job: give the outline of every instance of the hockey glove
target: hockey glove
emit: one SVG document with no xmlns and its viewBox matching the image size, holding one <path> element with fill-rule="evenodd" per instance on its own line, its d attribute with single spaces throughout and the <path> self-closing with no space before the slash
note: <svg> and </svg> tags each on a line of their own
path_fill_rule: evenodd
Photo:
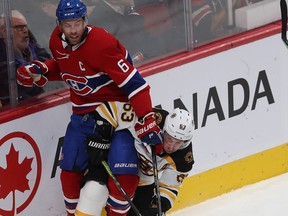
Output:
<svg viewBox="0 0 288 216">
<path fill-rule="evenodd" d="M 100 116 L 98 112 L 96 110 L 93 114 L 93 117 L 95 121 L 95 134 L 86 137 L 87 147 L 90 165 L 94 166 L 97 165 L 102 165 L 102 161 L 106 161 L 110 146 L 111 146 L 111 142 L 113 134 L 115 130 L 115 129 L 112 124 L 110 124 L 107 120 Z"/>
<path fill-rule="evenodd" d="M 102 185 L 107 185 L 108 179 L 108 174 L 104 167 L 105 166 L 99 165 L 95 166 L 88 166 L 88 169 L 85 174 L 81 181 L 80 185 L 81 189 L 85 184 L 88 181 L 94 181 L 98 182 Z"/>
<path fill-rule="evenodd" d="M 156 153 L 159 153 L 162 149 L 162 141 L 161 132 L 159 126 L 157 125 L 155 117 L 153 112 L 152 112 L 150 113 L 149 113 L 141 119 L 135 124 L 135 130 L 138 137 L 142 142 L 144 146 L 149 145 L 156 145 Z"/>
<path fill-rule="evenodd" d="M 102 139 L 102 138 L 96 135 L 86 136 L 87 149 L 90 165 L 94 166 L 102 164 L 102 161 L 107 159 L 109 149 L 111 145 L 111 141 L 109 140 Z"/>
<path fill-rule="evenodd" d="M 157 201 L 156 196 L 153 196 L 151 204 L 149 209 L 148 209 L 144 212 L 144 216 L 158 216 Z M 161 197 L 161 206 L 162 216 L 165 216 L 165 212 L 169 210 L 171 207 L 171 205 L 168 199 L 164 197 Z"/>
<path fill-rule="evenodd" d="M 47 82 L 48 81 L 46 77 L 42 76 L 44 74 L 47 72 L 48 72 L 48 68 L 45 63 L 38 61 L 33 61 L 33 63 L 25 66 L 20 66 L 17 70 L 17 80 L 18 84 L 27 87 L 32 87 L 33 85 L 33 83 L 40 87 L 44 86 Z"/>
</svg>

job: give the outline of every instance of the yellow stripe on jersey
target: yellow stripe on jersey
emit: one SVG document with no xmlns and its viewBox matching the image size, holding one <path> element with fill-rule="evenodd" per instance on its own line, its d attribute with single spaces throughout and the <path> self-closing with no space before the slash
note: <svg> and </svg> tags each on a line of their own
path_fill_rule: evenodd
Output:
<svg viewBox="0 0 288 216">
<path fill-rule="evenodd" d="M 171 203 L 171 201 L 174 202 L 177 197 L 178 192 L 180 188 L 179 185 L 178 187 L 174 187 L 175 189 L 175 191 L 171 190 L 169 189 L 171 188 L 160 187 L 160 191 L 162 197 L 163 196 L 170 200 Z"/>
<path fill-rule="evenodd" d="M 112 125 L 116 128 L 118 125 L 117 119 L 115 119 L 115 118 L 109 111 L 105 104 L 102 104 L 97 107 L 96 111 Z M 108 102 L 109 106 L 113 112 L 116 112 L 117 114 L 117 108 L 114 102 Z"/>
<path fill-rule="evenodd" d="M 170 186 L 168 187 L 160 187 L 160 193 L 161 197 L 165 197 L 168 201 L 169 200 L 171 206 L 173 206 L 175 201 L 177 198 L 178 193 L 180 188 L 180 186 L 173 186 L 175 187 Z"/>
<path fill-rule="evenodd" d="M 170 165 L 176 170 L 177 170 L 176 167 L 176 165 L 174 161 L 169 155 L 165 155 L 164 159 L 165 157 L 165 159 L 169 164 Z"/>
<path fill-rule="evenodd" d="M 119 121 L 118 116 L 118 110 L 117 106 L 115 102 L 109 102 L 110 106 L 111 109 L 113 113 L 114 119 L 116 119 L 117 123 Z"/>
</svg>

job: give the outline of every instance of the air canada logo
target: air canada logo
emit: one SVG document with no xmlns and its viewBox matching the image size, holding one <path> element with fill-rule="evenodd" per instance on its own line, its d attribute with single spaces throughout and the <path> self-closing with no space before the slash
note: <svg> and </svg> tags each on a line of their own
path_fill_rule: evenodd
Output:
<svg viewBox="0 0 288 216">
<path fill-rule="evenodd" d="M 37 191 L 40 181 L 42 168 L 40 153 L 36 143 L 29 135 L 22 132 L 13 132 L 0 139 L 0 216 L 15 216 L 21 213 L 32 201 Z"/>
</svg>

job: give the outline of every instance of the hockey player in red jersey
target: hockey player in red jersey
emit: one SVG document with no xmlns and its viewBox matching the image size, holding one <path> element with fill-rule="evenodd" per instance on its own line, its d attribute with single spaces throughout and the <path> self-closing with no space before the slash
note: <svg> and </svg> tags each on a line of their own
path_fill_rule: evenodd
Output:
<svg viewBox="0 0 288 216">
<path fill-rule="evenodd" d="M 114 131 L 117 126 L 106 119 L 99 116 L 95 110 L 100 104 L 104 104 L 108 101 L 117 101 L 124 102 L 126 107 L 132 107 L 141 123 L 137 124 L 138 137 L 152 145 L 157 145 L 163 143 L 160 134 L 160 130 L 156 123 L 152 108 L 149 86 L 133 65 L 129 54 L 125 48 L 120 44 L 118 40 L 101 28 L 88 25 L 86 5 L 80 0 L 61 0 L 58 5 L 56 13 L 58 26 L 54 30 L 50 39 L 49 45 L 53 58 L 43 63 L 37 61 L 30 65 L 20 67 L 17 71 L 17 80 L 20 85 L 29 86 L 40 81 L 44 84 L 49 80 L 53 81 L 64 80 L 69 86 L 73 113 L 67 127 L 62 150 L 62 157 L 60 162 L 61 172 L 61 183 L 68 215 L 73 215 L 79 198 L 81 184 L 85 170 L 89 168 L 88 174 L 84 178 L 89 187 L 89 192 L 96 196 L 90 201 L 96 205 L 88 215 L 100 215 L 101 210 L 106 204 L 109 192 L 108 204 L 106 208 L 108 216 L 126 216 L 130 206 L 106 172 L 101 164 L 101 160 L 107 160 L 112 171 L 128 195 L 132 199 L 139 181 L 138 172 L 138 160 L 134 144 L 134 138 L 128 130 L 122 130 Z M 79 208 L 78 215 L 84 215 Z M 119 164 L 127 164 L 130 166 L 119 166 Z M 123 120 L 130 116 L 122 116 Z"/>
</svg>

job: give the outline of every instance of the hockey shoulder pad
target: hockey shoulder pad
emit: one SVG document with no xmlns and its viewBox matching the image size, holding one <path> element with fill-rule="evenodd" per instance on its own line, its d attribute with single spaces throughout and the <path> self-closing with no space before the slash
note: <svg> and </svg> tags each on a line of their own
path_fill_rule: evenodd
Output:
<svg viewBox="0 0 288 216">
<path fill-rule="evenodd" d="M 171 154 L 170 155 L 170 156 L 173 160 L 175 164 L 177 171 L 182 172 L 188 172 L 192 170 L 192 167 L 194 163 L 194 160 L 192 148 L 192 142 L 190 142 L 190 143 L 186 148 L 182 149 L 179 150 Z"/>
</svg>

